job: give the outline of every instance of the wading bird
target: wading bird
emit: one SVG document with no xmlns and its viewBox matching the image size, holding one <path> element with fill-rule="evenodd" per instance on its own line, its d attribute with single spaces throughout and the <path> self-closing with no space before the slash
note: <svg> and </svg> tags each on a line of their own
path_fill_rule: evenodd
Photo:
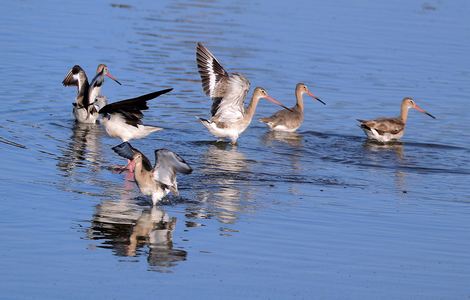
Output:
<svg viewBox="0 0 470 300">
<path fill-rule="evenodd" d="M 201 78 L 204 91 L 212 100 L 211 116 L 210 120 L 200 118 L 201 123 L 215 136 L 221 139 L 226 138 L 230 139 L 232 144 L 236 144 L 238 138 L 241 133 L 245 131 L 250 124 L 260 99 L 264 98 L 289 110 L 280 102 L 268 95 L 265 89 L 259 87 L 255 88 L 252 98 L 247 108 L 243 105 L 250 86 L 249 81 L 242 74 L 236 73 L 227 73 L 212 53 L 199 42 L 196 48 L 196 59 L 198 68 Z"/>
<path fill-rule="evenodd" d="M 363 130 L 369 139 L 375 140 L 383 143 L 393 141 L 399 140 L 404 134 L 405 127 L 408 117 L 408 112 L 411 107 L 435 119 L 435 117 L 418 106 L 413 99 L 409 97 L 405 97 L 402 101 L 401 106 L 401 111 L 400 116 L 393 118 L 380 118 L 372 120 L 362 120 L 358 119 L 360 126 Z"/>
<path fill-rule="evenodd" d="M 166 149 L 155 150 L 155 164 L 152 168 L 150 161 L 145 155 L 135 148 L 132 147 L 127 141 L 119 145 L 112 148 L 117 154 L 130 160 L 135 164 L 134 178 L 142 194 L 151 197 L 154 206 L 165 196 L 170 192 L 176 195 L 179 195 L 177 182 L 176 179 L 176 173 L 190 174 L 192 172 L 192 168 L 178 154 Z"/>
<path fill-rule="evenodd" d="M 296 105 L 289 110 L 284 109 L 277 112 L 271 116 L 265 118 L 261 118 L 260 121 L 266 124 L 271 130 L 275 131 L 279 131 L 294 132 L 300 127 L 303 122 L 304 118 L 304 108 L 303 95 L 306 94 L 310 96 L 325 105 L 327 104 L 311 93 L 306 85 L 302 83 L 297 83 L 295 92 L 296 98 Z"/>
<path fill-rule="evenodd" d="M 143 115 L 142 111 L 146 110 L 150 107 L 147 106 L 147 101 L 169 92 L 174 89 L 169 88 L 130 99 L 119 101 L 114 103 L 108 104 L 99 110 L 99 114 L 102 115 L 102 122 L 109 136 L 119 138 L 124 142 L 145 137 L 151 133 L 162 129 L 163 128 L 143 124 L 142 121 Z"/>
</svg>

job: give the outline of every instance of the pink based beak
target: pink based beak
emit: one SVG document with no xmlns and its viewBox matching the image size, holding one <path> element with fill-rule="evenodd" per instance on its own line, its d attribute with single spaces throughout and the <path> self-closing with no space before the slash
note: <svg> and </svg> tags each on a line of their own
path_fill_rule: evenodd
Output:
<svg viewBox="0 0 470 300">
<path fill-rule="evenodd" d="M 309 91 L 307 91 L 307 94 L 318 101 L 325 105 L 327 104 L 324 102 L 319 98 L 314 95 L 314 94 Z"/>
<path fill-rule="evenodd" d="M 413 108 L 414 108 L 419 111 L 433 118 L 434 119 L 436 119 L 436 117 L 429 113 L 424 110 L 417 105 L 415 104 Z"/>
<path fill-rule="evenodd" d="M 106 72 L 106 76 L 118 83 L 120 85 L 122 85 L 117 79 L 108 72 L 107 74 Z"/>
<path fill-rule="evenodd" d="M 287 110 L 292 111 L 292 110 L 284 105 L 279 101 L 268 95 L 267 95 L 262 98 L 264 98 L 273 103 L 282 107 Z"/>
</svg>

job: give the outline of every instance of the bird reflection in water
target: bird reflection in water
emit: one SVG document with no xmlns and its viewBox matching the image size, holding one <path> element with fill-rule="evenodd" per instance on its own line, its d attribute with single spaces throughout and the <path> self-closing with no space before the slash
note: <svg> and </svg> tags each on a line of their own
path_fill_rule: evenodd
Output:
<svg viewBox="0 0 470 300">
<path fill-rule="evenodd" d="M 287 151 L 287 153 L 281 153 L 283 157 L 288 158 L 290 163 L 293 174 L 297 175 L 301 174 L 302 170 L 302 163 L 300 159 L 304 154 L 303 151 L 304 143 L 303 136 L 296 132 L 273 131 L 269 131 L 264 134 L 262 138 L 263 144 L 270 147 L 277 143 L 280 143 L 284 145 L 288 145 L 287 149 L 283 148 L 279 149 L 279 148 L 275 151 Z M 292 186 L 290 191 L 295 194 L 297 193 L 295 186 Z M 284 159 L 279 160 L 283 161 Z"/>
<path fill-rule="evenodd" d="M 238 151 L 236 147 L 230 146 L 226 143 L 216 143 L 209 146 L 203 158 L 203 162 L 200 171 L 204 175 L 201 179 L 201 185 L 209 188 L 202 189 L 198 196 L 200 200 L 200 205 L 188 209 L 194 210 L 203 209 L 202 215 L 208 214 L 203 210 L 208 210 L 211 214 L 215 214 L 220 222 L 227 224 L 234 223 L 238 217 L 238 213 L 246 208 L 246 204 L 251 200 L 252 196 L 251 188 L 244 183 L 250 183 L 250 172 L 248 163 L 244 154 Z M 197 215 L 198 211 L 190 211 L 191 216 Z M 201 205 L 207 206 L 204 209 Z"/>
<path fill-rule="evenodd" d="M 269 131 L 264 134 L 263 139 L 264 144 L 267 145 L 271 146 L 275 141 L 279 142 L 284 143 L 296 148 L 299 148 L 303 146 L 303 136 L 296 132 L 271 131 Z"/>
<path fill-rule="evenodd" d="M 73 175 L 75 168 L 89 166 L 92 172 L 97 172 L 100 168 L 101 146 L 99 125 L 95 124 L 87 124 L 75 123 L 72 129 L 72 135 L 68 144 L 62 151 L 62 155 L 59 158 L 57 165 L 60 170 L 64 172 L 67 177 Z"/>
<path fill-rule="evenodd" d="M 171 267 L 175 266 L 177 262 L 186 260 L 187 252 L 181 249 L 175 249 L 173 243 L 173 232 L 175 228 L 177 220 L 175 217 L 170 217 L 164 210 L 157 206 L 149 207 L 140 205 L 131 200 L 111 201 L 107 200 L 96 206 L 96 212 L 93 217 L 92 223 L 88 231 L 88 237 L 93 240 L 103 240 L 102 244 L 97 247 L 112 249 L 117 256 L 137 257 L 146 255 L 150 270 L 161 272 L 170 272 Z"/>
<path fill-rule="evenodd" d="M 394 183 L 396 190 L 402 194 L 407 191 L 406 178 L 407 173 L 403 171 L 402 167 L 407 166 L 407 163 L 404 151 L 404 144 L 401 142 L 386 143 L 382 143 L 371 140 L 366 140 L 363 145 L 364 151 L 365 149 L 366 159 L 375 164 L 382 165 L 389 163 L 394 170 L 395 174 Z"/>
</svg>

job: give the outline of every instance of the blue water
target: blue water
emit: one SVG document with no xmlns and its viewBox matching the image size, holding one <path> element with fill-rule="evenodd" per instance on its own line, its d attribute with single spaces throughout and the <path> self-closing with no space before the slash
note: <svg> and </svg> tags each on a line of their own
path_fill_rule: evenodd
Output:
<svg viewBox="0 0 470 300">
<path fill-rule="evenodd" d="M 0 30 L 0 101 L 0 162 L 3 168 L 0 177 L 0 237 L 0 297 L 6 299 L 122 299 L 142 297 L 216 299 L 226 298 L 297 299 L 465 299 L 470 297 L 470 140 L 468 106 L 470 74 L 470 4 L 466 1 L 300 1 L 293 3 L 264 1 L 176 1 L 96 2 L 28 1 L 4 2 Z M 110 149 L 121 141 L 108 137 L 100 125 L 75 126 L 71 112 L 75 91 L 60 84 L 70 67 L 79 63 L 90 75 L 101 62 L 123 83 L 121 87 L 107 79 L 103 91 L 112 102 L 172 86 L 175 91 L 152 102 L 144 120 L 166 129 L 132 144 L 153 159 L 153 149 L 166 147 L 182 155 L 194 169 L 193 174 L 179 177 L 180 197 L 171 197 L 153 209 L 132 183 L 112 169 L 125 162 Z M 270 94 L 287 105 L 293 105 L 295 83 L 304 81 L 327 105 L 306 99 L 306 120 L 295 135 L 270 134 L 257 118 L 270 115 L 279 108 L 262 101 L 252 124 L 235 147 L 217 142 L 194 117 L 209 117 L 210 101 L 202 92 L 195 62 L 195 42 L 202 41 L 229 71 L 243 72 L 254 86 L 263 86 Z M 437 117 L 436 121 L 413 110 L 402 143 L 386 146 L 367 143 L 355 119 L 397 115 L 402 97 L 412 96 L 419 105 Z"/>
</svg>

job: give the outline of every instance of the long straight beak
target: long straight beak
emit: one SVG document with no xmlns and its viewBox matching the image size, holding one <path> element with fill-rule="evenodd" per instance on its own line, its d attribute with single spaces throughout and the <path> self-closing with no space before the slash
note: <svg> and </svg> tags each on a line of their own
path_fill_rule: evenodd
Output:
<svg viewBox="0 0 470 300">
<path fill-rule="evenodd" d="M 285 109 L 286 109 L 292 112 L 292 110 L 284 105 L 279 101 L 268 95 L 264 96 L 264 98 L 271 102 L 284 108 Z"/>
<path fill-rule="evenodd" d="M 319 98 L 314 95 L 314 94 L 309 91 L 308 90 L 307 94 L 318 101 L 325 105 L 327 104 Z"/>
<path fill-rule="evenodd" d="M 113 80 L 120 85 L 122 85 L 117 79 L 108 72 L 107 74 L 106 72 L 106 76 Z"/>
<path fill-rule="evenodd" d="M 434 119 L 436 119 L 436 117 L 424 110 L 417 105 L 415 103 L 414 108 L 417 110 L 433 118 Z"/>
</svg>

